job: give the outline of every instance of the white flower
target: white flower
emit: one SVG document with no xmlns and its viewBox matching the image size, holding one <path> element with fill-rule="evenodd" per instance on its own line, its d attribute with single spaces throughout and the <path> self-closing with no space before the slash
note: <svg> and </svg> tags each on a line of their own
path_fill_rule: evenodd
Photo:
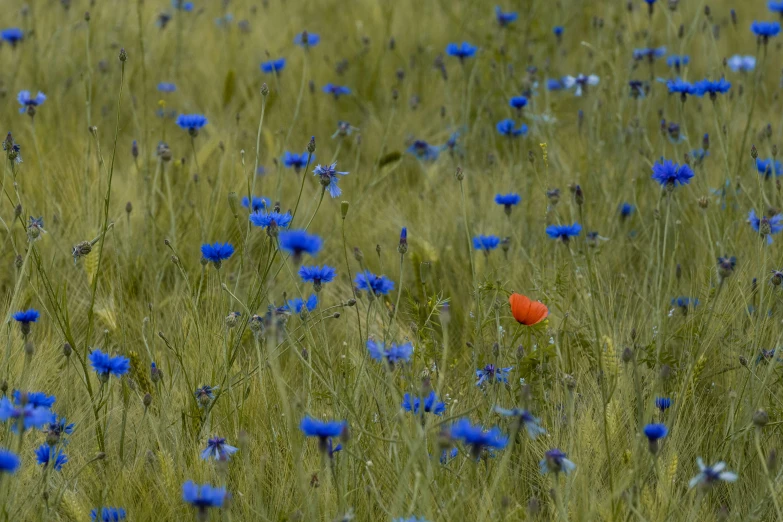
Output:
<svg viewBox="0 0 783 522">
<path fill-rule="evenodd" d="M 735 473 L 727 471 L 723 471 L 727 465 L 723 462 L 719 462 L 710 467 L 706 466 L 700 456 L 697 460 L 697 464 L 700 469 L 700 473 L 689 481 L 689 489 L 699 485 L 704 487 L 708 487 L 719 481 L 731 482 L 735 482 L 738 477 Z"/>
</svg>

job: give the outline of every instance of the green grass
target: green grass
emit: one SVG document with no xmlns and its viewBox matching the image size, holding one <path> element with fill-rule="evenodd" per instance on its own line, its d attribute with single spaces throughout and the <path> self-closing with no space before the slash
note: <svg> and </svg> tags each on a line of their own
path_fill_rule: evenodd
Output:
<svg viewBox="0 0 783 522">
<path fill-rule="evenodd" d="M 130 520 L 189 520 L 197 513 L 180 499 L 186 479 L 226 487 L 231 500 L 207 520 L 387 520 L 415 515 L 434 521 L 543 520 L 775 520 L 781 517 L 783 469 L 774 464 L 783 410 L 780 359 L 758 362 L 758 355 L 781 343 L 781 289 L 769 279 L 780 258 L 782 239 L 767 246 L 746 222 L 749 209 L 773 216 L 783 204 L 779 183 L 759 176 L 750 151 L 773 158 L 781 144 L 780 44 L 757 47 L 750 21 L 777 19 L 764 5 L 736 5 L 738 22 L 732 23 L 727 2 L 680 4 L 675 11 L 659 1 L 651 18 L 644 3 L 531 0 L 515 6 L 521 19 L 501 30 L 486 2 L 321 2 L 232 0 L 224 12 L 220 2 L 197 0 L 194 12 L 175 11 L 167 1 L 73 2 L 69 10 L 54 1 L 5 6 L 0 25 L 25 29 L 25 41 L 0 47 L 1 119 L 21 148 L 22 164 L 4 160 L 0 214 L 2 220 L 3 390 L 43 391 L 58 398 L 52 409 L 77 424 L 64 450 L 70 460 L 59 472 L 36 465 L 34 451 L 47 437 L 36 429 L 19 436 L 8 422 L 0 433 L 0 445 L 20 454 L 23 466 L 0 480 L 3 520 L 88 520 L 91 508 L 124 506 Z M 313 291 L 296 276 L 297 266 L 264 231 L 251 225 L 239 200 L 252 193 L 295 211 L 292 228 L 305 228 L 325 239 L 322 253 L 305 263 L 334 265 L 339 275 L 320 292 L 317 310 L 258 333 L 253 315 Z M 632 49 L 662 46 L 690 57 L 686 80 L 726 77 L 733 83 L 729 94 L 681 101 L 654 78 L 674 76 L 664 62 L 633 64 Z M 508 448 L 473 459 L 460 443 L 458 457 L 443 465 L 438 461 L 452 423 L 461 416 L 512 436 Z M 298 428 L 303 415 L 349 422 L 343 448 L 331 461 Z M 688 153 L 696 177 L 669 194 L 650 178 L 652 165 L 662 157 L 682 163 Z M 535 327 L 520 326 L 511 315 L 507 298 L 513 290 L 547 304 L 551 315 Z M 366 339 L 415 345 L 412 363 L 390 369 L 368 357 Z M 131 358 L 131 373 L 102 384 L 86 359 L 93 348 Z M 689 489 L 698 456 L 739 474 L 737 483 Z M 402 396 L 431 390 L 447 403 L 445 414 L 422 419 L 401 410 Z M 352 281 L 364 268 L 396 281 L 394 292 L 377 298 L 354 294 Z M 548 432 L 532 441 L 493 407 L 526 407 Z M 581 73 L 601 76 L 584 96 L 546 90 L 546 80 Z M 561 448 L 578 467 L 568 476 L 541 475 L 538 463 L 550 448 Z M 456 132 L 458 148 L 423 163 L 405 151 L 415 137 L 441 146 Z M 325 195 L 312 166 L 333 162 L 344 172 L 339 199 Z M 227 464 L 199 459 L 207 439 L 216 434 L 240 449 Z M 158 110 L 206 115 L 210 122 L 193 140 Z M 218 269 L 201 261 L 200 246 L 217 241 L 233 243 L 237 252 Z M 316 155 L 306 173 L 282 168 L 283 152 L 304 152 L 314 135 Z M 514 366 L 507 385 L 476 386 L 476 368 Z M 575 222 L 585 227 L 580 237 L 565 244 L 547 237 L 546 225 Z M 22 89 L 47 93 L 34 117 L 19 113 L 15 95 Z M 641 431 L 649 422 L 664 422 L 670 432 L 653 457 Z M 495 122 L 510 117 L 529 126 L 528 136 L 510 140 L 496 134 Z M 466 39 L 481 49 L 464 63 L 443 54 L 447 43 Z M 757 55 L 755 72 L 732 73 L 722 61 L 735 53 Z M 510 238 L 506 246 L 484 255 L 471 248 L 478 233 Z M 26 341 L 11 314 L 29 307 L 42 311 Z M 321 44 L 307 51 L 291 43 L 301 29 L 321 34 Z M 523 201 L 507 217 L 494 194 L 518 191 Z M 259 63 L 282 56 L 288 61 L 279 76 L 261 74 Z M 648 80 L 651 90 L 642 100 L 629 97 L 628 79 Z M 520 116 L 507 101 L 530 88 L 537 91 Z M 205 384 L 218 387 L 214 401 L 200 407 L 193 391 Z M 685 139 L 674 144 L 661 129 L 661 120 L 678 122 Z M 43 216 L 45 235 L 28 241 L 28 216 Z M 320 90 L 328 82 L 349 86 L 353 93 L 336 100 Z M 716 258 L 737 256 L 734 272 L 719 276 Z M 700 300 L 686 312 L 670 303 L 680 295 Z M 709 157 L 693 159 L 705 133 L 709 133 Z M 409 230 L 407 254 L 397 253 L 401 226 Z M 340 120 L 357 128 L 348 136 L 332 136 Z M 73 246 L 87 241 L 92 252 L 74 259 Z M 663 415 L 653 405 L 659 395 L 673 400 Z M 622 201 L 637 207 L 625 221 L 617 213 Z M 177 83 L 174 94 L 156 91 L 161 80 Z M 765 428 L 752 423 L 758 409 L 769 414 Z M 174 15 L 163 30 L 155 24 L 161 11 Z M 551 35 L 553 25 L 565 25 L 562 45 Z M 153 384 L 149 367 L 154 360 L 164 377 Z M 234 20 L 221 27 L 214 20 L 230 12 Z M 232 327 L 225 319 L 233 311 L 242 313 Z M 546 195 L 559 187 L 559 203 Z M 170 154 L 155 154 L 166 141 Z"/>
</svg>

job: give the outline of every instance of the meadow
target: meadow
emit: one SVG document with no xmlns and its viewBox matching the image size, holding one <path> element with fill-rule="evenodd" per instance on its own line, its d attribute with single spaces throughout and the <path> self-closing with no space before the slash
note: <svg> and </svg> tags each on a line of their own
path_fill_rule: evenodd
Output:
<svg viewBox="0 0 783 522">
<path fill-rule="evenodd" d="M 172 520 L 253 521 L 640 521 L 783 520 L 783 466 L 780 462 L 783 364 L 778 348 L 783 338 L 781 144 L 783 134 L 781 2 L 521 0 L 499 4 L 478 1 L 292 0 L 8 0 L 0 12 L 0 119 L 5 136 L 0 203 L 0 289 L 3 307 L 0 418 L 1 521 Z"/>
</svg>

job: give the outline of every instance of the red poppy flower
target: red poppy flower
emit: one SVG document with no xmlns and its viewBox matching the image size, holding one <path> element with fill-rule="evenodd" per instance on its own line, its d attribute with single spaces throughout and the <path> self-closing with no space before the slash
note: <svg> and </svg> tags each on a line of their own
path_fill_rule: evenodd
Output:
<svg viewBox="0 0 783 522">
<path fill-rule="evenodd" d="M 547 317 L 549 312 L 547 307 L 542 303 L 538 301 L 533 301 L 524 295 L 512 293 L 509 298 L 512 315 L 519 323 L 528 326 L 532 326 L 542 321 Z"/>
</svg>

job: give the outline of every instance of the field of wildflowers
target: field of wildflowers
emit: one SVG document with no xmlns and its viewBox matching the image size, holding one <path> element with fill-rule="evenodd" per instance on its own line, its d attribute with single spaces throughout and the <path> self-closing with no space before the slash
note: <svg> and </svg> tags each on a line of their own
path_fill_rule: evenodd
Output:
<svg viewBox="0 0 783 522">
<path fill-rule="evenodd" d="M 781 161 L 783 134 L 781 2 L 643 0 L 593 2 L 530 0 L 495 4 L 475 1 L 115 0 L 9 0 L 0 11 L 0 118 L 5 130 L 0 206 L 0 286 L 3 310 L 0 386 L 0 521 L 443 521 L 582 520 L 620 521 L 783 520 L 783 466 L 778 460 L 783 419 L 783 291 Z"/>
</svg>

